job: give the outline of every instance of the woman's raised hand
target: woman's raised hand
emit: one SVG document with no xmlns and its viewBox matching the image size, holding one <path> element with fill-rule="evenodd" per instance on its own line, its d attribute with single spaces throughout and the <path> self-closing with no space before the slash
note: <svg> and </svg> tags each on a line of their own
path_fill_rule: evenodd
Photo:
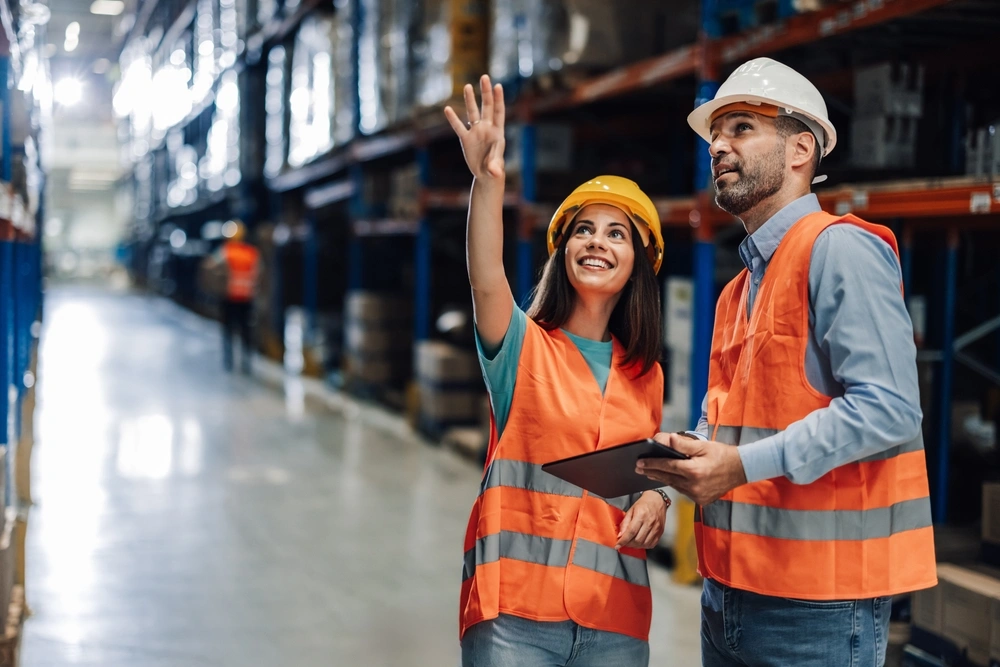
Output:
<svg viewBox="0 0 1000 667">
<path fill-rule="evenodd" d="M 443 112 L 460 140 L 465 158 L 470 170 L 476 179 L 504 179 L 504 154 L 505 142 L 504 135 L 505 109 L 502 85 L 498 84 L 492 86 L 489 76 L 483 75 L 480 81 L 482 109 L 477 105 L 473 85 L 467 84 L 464 89 L 465 102 L 469 123 L 463 123 L 453 109 L 448 105 Z"/>
</svg>

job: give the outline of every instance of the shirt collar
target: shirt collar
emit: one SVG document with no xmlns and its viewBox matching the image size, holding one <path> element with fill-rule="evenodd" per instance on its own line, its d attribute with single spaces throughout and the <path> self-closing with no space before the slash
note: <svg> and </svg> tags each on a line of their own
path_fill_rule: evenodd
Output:
<svg viewBox="0 0 1000 667">
<path fill-rule="evenodd" d="M 821 210 L 816 194 L 810 193 L 799 198 L 788 204 L 769 219 L 755 232 L 744 239 L 739 248 L 741 258 L 748 269 L 752 272 L 754 267 L 754 260 L 762 260 L 766 263 L 770 261 L 786 233 L 796 222 L 807 215 Z"/>
</svg>

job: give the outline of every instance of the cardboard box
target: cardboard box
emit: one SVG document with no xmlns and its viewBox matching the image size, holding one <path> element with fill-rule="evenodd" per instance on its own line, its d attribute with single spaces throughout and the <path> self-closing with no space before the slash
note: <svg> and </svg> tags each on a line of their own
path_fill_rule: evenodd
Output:
<svg viewBox="0 0 1000 667">
<path fill-rule="evenodd" d="M 422 383 L 420 383 L 420 415 L 440 423 L 477 423 L 481 417 L 481 406 L 482 392 L 469 389 L 448 390 Z"/>
<path fill-rule="evenodd" d="M 350 351 L 367 355 L 388 354 L 396 354 L 409 349 L 412 341 L 412 331 L 410 327 L 403 328 L 392 325 L 372 325 L 365 322 L 352 322 L 345 326 L 345 348 Z"/>
<path fill-rule="evenodd" d="M 477 386 L 481 384 L 482 372 L 476 354 L 440 341 L 421 341 L 416 344 L 416 371 L 418 379 L 424 384 L 469 384 Z"/>
<path fill-rule="evenodd" d="M 911 619 L 914 626 L 931 633 L 940 636 L 943 628 L 941 592 L 942 588 L 940 584 L 936 587 L 920 591 L 914 592 L 911 599 Z M 954 566 L 939 563 L 938 568 L 939 581 L 944 575 L 943 570 Z"/>
<path fill-rule="evenodd" d="M 404 298 L 384 293 L 355 290 L 347 294 L 345 306 L 346 322 L 349 324 L 353 322 L 363 322 L 367 324 L 375 324 L 402 323 L 407 322 L 411 319 L 412 307 L 410 301 Z"/>
<path fill-rule="evenodd" d="M 942 628 L 940 635 L 955 644 L 960 651 L 965 651 L 972 663 L 984 665 L 988 663 L 994 634 L 1000 634 L 1000 627 L 994 628 L 992 619 L 1000 614 L 1000 580 L 991 576 L 960 567 L 939 568 Z"/>
</svg>

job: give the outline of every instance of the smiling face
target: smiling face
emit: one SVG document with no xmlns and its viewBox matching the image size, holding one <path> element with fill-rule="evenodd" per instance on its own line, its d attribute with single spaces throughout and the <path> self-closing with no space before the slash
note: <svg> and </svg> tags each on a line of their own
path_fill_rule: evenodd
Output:
<svg viewBox="0 0 1000 667">
<path fill-rule="evenodd" d="M 632 275 L 635 258 L 632 236 L 633 232 L 632 223 L 621 209 L 607 204 L 590 204 L 581 209 L 572 223 L 572 229 L 566 245 L 565 267 L 570 283 L 578 294 L 600 294 L 611 296 L 619 295 Z"/>
<path fill-rule="evenodd" d="M 717 205 L 734 216 L 740 216 L 778 192 L 784 184 L 786 167 L 786 142 L 779 136 L 773 119 L 747 111 L 736 111 L 724 115 L 714 121 L 711 126 L 712 138 L 710 148 Z"/>
</svg>

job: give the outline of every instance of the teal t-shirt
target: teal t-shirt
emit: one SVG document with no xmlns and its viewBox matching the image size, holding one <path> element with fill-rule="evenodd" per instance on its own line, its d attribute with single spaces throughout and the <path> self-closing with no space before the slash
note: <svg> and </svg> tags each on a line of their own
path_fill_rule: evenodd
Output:
<svg viewBox="0 0 1000 667">
<path fill-rule="evenodd" d="M 494 413 L 498 435 L 502 435 L 511 408 L 520 355 L 527 326 L 527 317 L 523 310 L 515 306 L 512 313 L 511 320 L 504 338 L 499 348 L 494 350 L 485 350 L 477 332 L 476 339 L 478 354 Z M 580 337 L 562 330 L 565 335 L 577 346 L 592 372 L 603 394 L 610 373 L 613 351 L 613 341 L 596 341 Z"/>
</svg>

